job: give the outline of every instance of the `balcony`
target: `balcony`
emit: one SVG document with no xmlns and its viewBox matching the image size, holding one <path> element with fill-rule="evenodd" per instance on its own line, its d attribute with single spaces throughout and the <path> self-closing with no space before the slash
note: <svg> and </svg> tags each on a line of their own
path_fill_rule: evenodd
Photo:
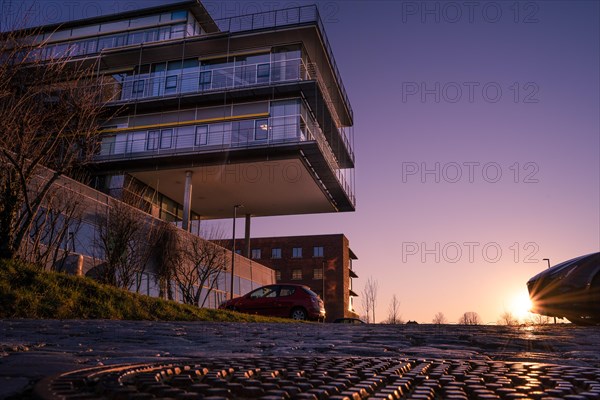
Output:
<svg viewBox="0 0 600 400">
<path fill-rule="evenodd" d="M 336 81 L 349 113 L 353 120 L 353 113 L 347 93 L 344 86 L 329 42 L 316 4 L 279 10 L 250 14 L 220 19 L 214 21 L 221 31 L 225 31 L 233 33 L 252 31 L 282 27 L 316 24 L 325 47 Z"/>
<path fill-rule="evenodd" d="M 141 75 L 113 76 L 105 79 L 102 91 L 105 103 L 117 106 L 136 101 L 158 99 L 162 100 L 166 97 L 199 94 L 206 94 L 236 89 L 257 87 L 261 86 L 268 87 L 274 84 L 313 80 L 322 86 L 322 80 L 315 69 L 307 66 L 301 58 L 242 65 L 234 65 L 217 68 L 205 69 L 197 67 L 163 73 Z M 351 141 L 344 127 L 336 127 L 337 133 L 342 141 L 349 160 L 354 164 L 354 155 Z M 325 99 L 327 99 L 327 91 L 322 89 Z"/>
<path fill-rule="evenodd" d="M 349 176 L 352 170 L 341 168 L 334 153 L 317 123 L 307 113 L 279 117 L 265 117 L 255 119 L 197 125 L 187 125 L 158 129 L 130 130 L 123 133 L 107 134 L 102 140 L 100 153 L 95 157 L 96 163 L 119 163 L 153 159 L 176 156 L 180 157 L 204 154 L 229 152 L 233 150 L 255 150 L 279 147 L 283 148 L 292 146 L 301 149 L 301 154 L 313 168 L 313 172 L 326 192 L 331 190 L 331 182 L 326 182 L 325 175 L 335 178 L 335 186 L 339 187 L 354 208 L 355 202 L 353 183 Z M 311 143 L 316 145 L 317 151 L 310 147 L 301 147 Z"/>
</svg>

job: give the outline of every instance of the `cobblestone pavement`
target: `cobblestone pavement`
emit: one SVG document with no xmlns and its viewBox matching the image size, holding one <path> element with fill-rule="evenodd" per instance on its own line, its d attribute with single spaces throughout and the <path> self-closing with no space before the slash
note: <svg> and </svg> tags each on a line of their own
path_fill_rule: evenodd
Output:
<svg viewBox="0 0 600 400">
<path fill-rule="evenodd" d="M 70 371 L 94 368 L 105 369 L 123 364 L 138 365 L 137 374 L 148 368 L 155 368 L 164 375 L 177 370 L 202 375 L 205 368 L 199 366 L 212 364 L 211 371 L 248 370 L 260 368 L 259 362 L 271 362 L 262 370 L 284 371 L 282 377 L 289 381 L 288 373 L 295 370 L 298 362 L 314 366 L 311 373 L 316 373 L 331 360 L 356 374 L 360 382 L 350 379 L 333 392 L 340 396 L 354 399 L 370 385 L 388 390 L 402 390 L 401 385 L 427 384 L 419 380 L 406 383 L 399 374 L 385 384 L 367 383 L 357 371 L 378 367 L 381 373 L 407 368 L 411 371 L 445 371 L 459 377 L 457 385 L 444 386 L 442 381 L 427 383 L 442 388 L 443 398 L 471 396 L 475 393 L 467 390 L 490 390 L 479 386 L 500 384 L 494 380 L 490 383 L 484 375 L 503 374 L 517 379 L 510 385 L 524 386 L 525 376 L 550 379 L 555 393 L 546 393 L 560 398 L 580 393 L 578 398 L 600 398 L 600 370 L 600 336 L 600 327 L 578 327 L 566 324 L 529 327 L 400 325 L 272 324 L 248 324 L 122 321 L 0 320 L 0 398 L 20 398 L 31 392 L 33 385 L 43 378 Z M 308 393 L 308 389 L 291 397 L 322 400 L 328 398 L 320 392 Z M 319 390 L 330 383 L 317 376 L 300 376 L 296 374 L 294 379 L 322 380 L 322 384 L 310 390 Z M 217 382 L 204 397 L 219 396 L 225 384 Z M 263 376 L 260 383 L 265 394 L 271 390 L 268 379 Z M 199 378 L 195 383 L 200 392 L 210 388 Z M 504 398 L 517 398 L 520 393 L 505 393 Z M 583 385 L 579 391 L 570 390 L 568 385 Z M 473 376 L 468 371 L 479 371 L 479 381 Z M 415 398 L 430 398 L 424 391 Z M 464 384 L 462 394 L 453 390 Z M 387 392 L 377 392 L 390 400 Z M 282 399 L 281 393 L 269 393 Z M 210 379 L 224 379 L 213 374 Z M 528 381 L 534 389 L 536 381 Z M 240 382 L 228 380 L 227 385 Z"/>
</svg>

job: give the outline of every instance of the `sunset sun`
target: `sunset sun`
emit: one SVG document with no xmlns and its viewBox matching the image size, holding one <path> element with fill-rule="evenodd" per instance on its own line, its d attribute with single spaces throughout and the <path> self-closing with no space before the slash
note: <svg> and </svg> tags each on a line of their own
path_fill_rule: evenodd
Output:
<svg viewBox="0 0 600 400">
<path fill-rule="evenodd" d="M 528 292 L 520 292 L 514 296 L 510 305 L 510 311 L 514 317 L 519 319 L 522 322 L 530 313 L 532 307 L 532 303 L 527 293 Z"/>
</svg>

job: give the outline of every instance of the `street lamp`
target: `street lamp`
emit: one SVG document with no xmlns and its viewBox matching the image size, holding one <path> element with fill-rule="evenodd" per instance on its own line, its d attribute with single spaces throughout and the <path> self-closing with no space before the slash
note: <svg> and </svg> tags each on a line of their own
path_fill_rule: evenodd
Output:
<svg viewBox="0 0 600 400">
<path fill-rule="evenodd" d="M 235 233 L 237 213 L 237 209 L 244 206 L 238 203 L 238 205 L 234 205 L 233 210 L 233 230 L 232 234 L 233 238 L 232 243 L 231 270 L 230 294 L 230 299 L 233 299 L 234 291 L 234 275 L 235 257 L 236 237 Z"/>
<path fill-rule="evenodd" d="M 551 263 L 550 264 L 550 259 L 548 258 L 544 258 L 543 261 L 547 261 L 548 269 L 550 269 Z M 554 317 L 554 324 L 558 323 L 557 322 L 556 317 Z"/>
</svg>

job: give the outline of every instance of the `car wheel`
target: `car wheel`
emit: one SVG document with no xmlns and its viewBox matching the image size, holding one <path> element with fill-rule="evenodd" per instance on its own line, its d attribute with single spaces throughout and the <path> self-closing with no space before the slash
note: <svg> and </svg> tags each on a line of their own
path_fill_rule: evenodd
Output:
<svg viewBox="0 0 600 400">
<path fill-rule="evenodd" d="M 237 311 L 237 308 L 233 306 L 228 306 L 226 309 L 230 311 Z"/>
<path fill-rule="evenodd" d="M 291 312 L 291 318 L 295 320 L 306 320 L 307 318 L 307 312 L 302 308 L 296 307 L 298 308 L 294 308 Z"/>
</svg>

